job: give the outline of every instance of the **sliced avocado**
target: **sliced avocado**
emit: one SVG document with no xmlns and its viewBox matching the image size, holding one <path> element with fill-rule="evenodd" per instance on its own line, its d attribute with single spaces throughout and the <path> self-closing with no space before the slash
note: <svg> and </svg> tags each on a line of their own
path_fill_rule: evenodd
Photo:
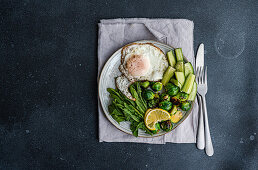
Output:
<svg viewBox="0 0 258 170">
<path fill-rule="evenodd" d="M 189 95 L 188 100 L 193 101 L 194 101 L 196 96 L 197 90 L 197 84 L 198 83 L 194 82 L 193 87 L 190 94 Z"/>
<path fill-rule="evenodd" d="M 182 86 L 179 81 L 173 78 L 169 81 L 171 82 L 175 85 L 179 87 L 181 90 Z"/>
<path fill-rule="evenodd" d="M 182 61 L 178 61 L 180 62 L 177 62 L 175 67 L 178 72 L 183 72 L 184 74 L 184 62 Z"/>
<path fill-rule="evenodd" d="M 163 78 L 161 82 L 164 86 L 166 85 L 174 74 L 174 72 L 177 70 L 175 69 L 171 66 L 168 66 L 167 70 L 166 71 L 163 76 Z"/>
<path fill-rule="evenodd" d="M 173 50 L 172 50 L 168 52 L 167 55 L 169 63 L 170 66 L 174 67 L 176 63 L 176 60 Z"/>
<path fill-rule="evenodd" d="M 177 62 L 182 61 L 183 61 L 183 57 L 182 48 L 177 48 L 176 50 L 175 48 L 176 59 L 177 57 Z"/>
<path fill-rule="evenodd" d="M 195 79 L 195 75 L 190 73 L 187 78 L 185 84 L 183 85 L 182 92 L 184 92 L 188 94 L 190 94 L 193 87 L 193 86 Z"/>
<path fill-rule="evenodd" d="M 181 85 L 184 85 L 185 79 L 184 73 L 182 72 L 175 72 L 175 76 L 177 80 L 178 80 Z"/>
<path fill-rule="evenodd" d="M 190 73 L 193 74 L 194 74 L 194 72 L 192 64 L 189 62 L 184 64 L 185 70 L 185 77 L 187 77 Z"/>
<path fill-rule="evenodd" d="M 181 111 L 177 111 L 176 113 L 171 116 L 171 121 L 174 123 L 176 123 L 180 121 L 183 116 L 183 113 Z"/>
</svg>

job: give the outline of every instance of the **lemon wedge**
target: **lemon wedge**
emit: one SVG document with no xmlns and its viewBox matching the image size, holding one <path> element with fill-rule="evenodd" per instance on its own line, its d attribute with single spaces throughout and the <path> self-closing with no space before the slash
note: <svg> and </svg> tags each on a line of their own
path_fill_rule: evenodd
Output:
<svg viewBox="0 0 258 170">
<path fill-rule="evenodd" d="M 149 130 L 155 130 L 155 124 L 158 122 L 168 120 L 170 119 L 170 114 L 166 111 L 162 109 L 158 108 L 154 109 L 148 109 L 145 114 L 144 121 L 144 122 L 146 126 Z"/>
</svg>

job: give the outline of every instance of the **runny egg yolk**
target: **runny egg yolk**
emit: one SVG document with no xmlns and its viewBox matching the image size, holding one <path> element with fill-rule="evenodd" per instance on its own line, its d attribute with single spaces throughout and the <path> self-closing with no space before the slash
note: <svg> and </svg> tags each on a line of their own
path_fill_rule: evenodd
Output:
<svg viewBox="0 0 258 170">
<path fill-rule="evenodd" d="M 141 55 L 132 55 L 127 61 L 126 66 L 130 75 L 135 76 L 144 76 L 148 71 L 150 67 L 150 63 L 149 58 L 146 57 Z"/>
</svg>

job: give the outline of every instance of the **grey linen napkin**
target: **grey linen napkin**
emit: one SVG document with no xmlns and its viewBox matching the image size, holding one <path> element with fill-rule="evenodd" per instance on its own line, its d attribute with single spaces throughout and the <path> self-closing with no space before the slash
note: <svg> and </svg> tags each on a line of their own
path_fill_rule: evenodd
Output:
<svg viewBox="0 0 258 170">
<path fill-rule="evenodd" d="M 99 24 L 98 49 L 98 72 L 99 74 L 105 63 L 114 52 L 123 46 L 129 43 L 140 40 L 154 40 L 168 44 L 176 48 L 182 48 L 184 54 L 188 60 L 194 64 L 193 35 L 194 24 L 192 21 L 185 19 L 158 19 L 136 18 L 129 18 L 127 19 L 115 19 L 101 20 Z M 164 144 L 167 142 L 178 143 L 196 143 L 196 136 L 198 121 L 198 105 L 196 101 L 191 114 L 189 115 L 187 119 L 174 130 L 167 134 L 159 137 L 149 138 L 134 137 L 118 130 L 115 126 L 111 124 L 105 116 L 100 104 L 100 102 L 98 103 L 99 119 L 99 142 L 132 142 L 141 143 Z"/>
</svg>

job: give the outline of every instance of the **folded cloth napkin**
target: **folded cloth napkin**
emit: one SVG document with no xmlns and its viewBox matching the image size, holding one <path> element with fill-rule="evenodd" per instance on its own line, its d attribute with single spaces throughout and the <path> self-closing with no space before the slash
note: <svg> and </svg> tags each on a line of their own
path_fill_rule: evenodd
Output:
<svg viewBox="0 0 258 170">
<path fill-rule="evenodd" d="M 99 74 L 105 63 L 114 52 L 123 46 L 129 43 L 140 40 L 154 40 L 168 44 L 176 48 L 182 48 L 184 56 L 194 65 L 193 35 L 194 24 L 192 21 L 185 19 L 158 19 L 136 18 L 129 18 L 127 19 L 115 19 L 101 20 L 99 24 L 98 51 L 98 72 Z M 198 122 L 198 105 L 196 100 L 191 114 L 175 129 L 171 132 L 165 135 L 159 137 L 149 138 L 134 137 L 118 130 L 115 126 L 111 124 L 105 116 L 99 101 L 98 107 L 99 115 L 99 142 L 134 142 L 141 143 L 164 144 L 167 142 L 178 143 L 196 143 L 196 134 Z"/>
</svg>

